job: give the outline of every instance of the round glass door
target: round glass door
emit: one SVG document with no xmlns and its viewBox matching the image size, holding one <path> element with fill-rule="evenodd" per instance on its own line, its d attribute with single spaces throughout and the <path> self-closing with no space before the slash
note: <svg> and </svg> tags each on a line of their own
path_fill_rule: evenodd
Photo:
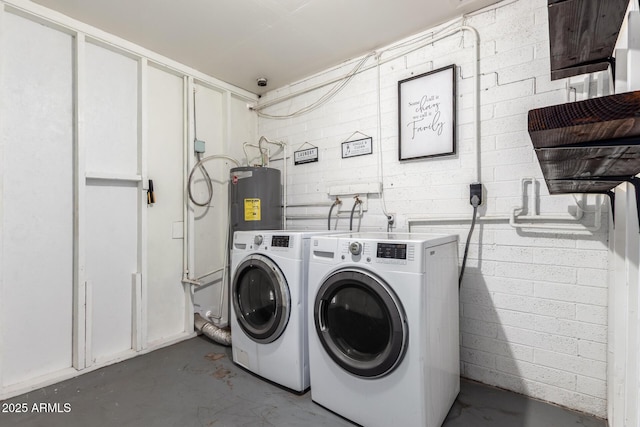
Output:
<svg viewBox="0 0 640 427">
<path fill-rule="evenodd" d="M 269 343 L 275 341 L 282 333 L 286 327 L 289 318 L 290 308 L 290 297 L 288 287 L 285 278 L 276 264 L 268 258 L 260 255 L 253 255 L 246 258 L 237 268 L 232 283 L 232 299 L 236 317 L 241 328 L 253 340 L 260 343 Z"/>
<path fill-rule="evenodd" d="M 391 372 L 402 360 L 408 343 L 406 319 L 401 305 L 394 293 L 384 282 L 369 274 L 354 270 L 344 270 L 331 275 L 321 286 L 314 303 L 314 319 L 316 331 L 325 350 L 338 365 L 354 375 L 370 378 L 381 377 Z"/>
</svg>

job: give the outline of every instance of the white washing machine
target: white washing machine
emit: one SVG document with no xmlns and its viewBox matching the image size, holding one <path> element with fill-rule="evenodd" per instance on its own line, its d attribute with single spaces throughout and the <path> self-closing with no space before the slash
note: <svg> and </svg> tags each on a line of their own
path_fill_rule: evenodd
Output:
<svg viewBox="0 0 640 427">
<path fill-rule="evenodd" d="M 268 380 L 299 393 L 309 388 L 307 325 L 307 273 L 310 236 L 329 232 L 309 232 L 270 230 L 266 231 L 237 231 L 234 235 L 231 253 L 231 306 L 232 354 L 235 363 Z"/>
<path fill-rule="evenodd" d="M 440 427 L 459 392 L 459 305 L 457 280 L 458 266 L 457 236 L 386 233 L 356 233 L 312 238 L 309 265 L 309 347 L 312 401 L 354 422 L 367 427 L 407 426 Z"/>
</svg>

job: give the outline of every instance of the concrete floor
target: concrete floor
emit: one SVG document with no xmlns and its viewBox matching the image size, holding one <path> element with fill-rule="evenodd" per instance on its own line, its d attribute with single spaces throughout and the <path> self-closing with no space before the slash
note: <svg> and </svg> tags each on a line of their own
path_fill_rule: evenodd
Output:
<svg viewBox="0 0 640 427">
<path fill-rule="evenodd" d="M 309 393 L 297 395 L 261 380 L 231 363 L 231 349 L 217 345 L 202 336 L 41 389 L 2 402 L 0 426 L 51 427 L 101 426 L 134 427 L 193 426 L 270 426 L 287 427 L 354 426 L 350 422 L 312 402 Z M 463 379 L 460 394 L 444 423 L 444 427 L 483 427 L 488 426 L 523 427 L 606 427 L 605 421 Z M 27 413 L 6 413 L 17 406 L 12 404 L 25 405 L 28 409 Z M 43 404 L 58 413 L 41 413 L 33 410 L 34 403 L 38 409 Z"/>
</svg>

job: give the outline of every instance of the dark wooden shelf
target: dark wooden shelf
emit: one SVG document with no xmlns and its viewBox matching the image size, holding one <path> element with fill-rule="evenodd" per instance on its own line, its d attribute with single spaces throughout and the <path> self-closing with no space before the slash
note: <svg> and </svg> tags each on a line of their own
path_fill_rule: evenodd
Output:
<svg viewBox="0 0 640 427">
<path fill-rule="evenodd" d="M 567 193 L 603 193 L 640 173 L 640 91 L 636 91 L 536 109 L 528 112 L 528 130 L 550 194 Z"/>
<path fill-rule="evenodd" d="M 605 70 L 613 61 L 613 50 L 630 0 L 548 0 L 548 11 L 550 40 L 551 74 L 552 80 Z"/>
</svg>

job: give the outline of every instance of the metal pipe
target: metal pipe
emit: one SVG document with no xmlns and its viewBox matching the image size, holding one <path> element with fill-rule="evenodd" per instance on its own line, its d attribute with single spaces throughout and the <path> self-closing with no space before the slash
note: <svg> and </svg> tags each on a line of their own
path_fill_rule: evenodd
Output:
<svg viewBox="0 0 640 427">
<path fill-rule="evenodd" d="M 287 219 L 287 215 L 286 211 L 287 207 L 287 199 L 288 195 L 287 188 L 287 165 L 288 161 L 287 156 L 287 145 L 284 143 L 282 143 L 283 151 L 283 164 L 284 162 L 283 171 L 283 176 L 284 174 L 283 181 L 283 229 L 286 229 Z"/>
<path fill-rule="evenodd" d="M 319 219 L 326 220 L 327 216 L 326 215 L 314 214 L 309 214 L 307 215 L 303 214 L 299 214 L 301 215 L 290 215 L 286 218 L 289 220 L 312 220 Z M 359 219 L 363 217 L 363 213 L 355 214 L 354 218 Z"/>
<path fill-rule="evenodd" d="M 210 275 L 217 273 L 226 269 L 226 267 L 223 267 L 216 269 L 200 276 L 195 279 L 194 280 L 198 281 Z"/>
<path fill-rule="evenodd" d="M 245 155 L 245 159 L 248 166 L 252 165 L 251 164 L 249 158 L 248 151 L 247 153 L 246 147 L 252 147 L 260 149 L 259 145 L 248 143 L 250 142 L 244 142 L 243 145 L 243 150 Z M 269 158 L 269 154 L 268 149 L 264 149 L 264 153 L 262 150 L 260 153 L 261 163 L 264 163 L 263 160 L 266 152 L 267 158 Z"/>
<path fill-rule="evenodd" d="M 280 146 L 283 151 L 283 228 L 286 229 L 287 217 L 286 213 L 287 205 L 287 196 L 288 198 L 287 187 L 287 144 L 281 141 L 272 141 L 265 137 L 266 136 L 261 136 L 258 143 L 258 147 L 261 154 L 263 152 L 262 145 L 263 141 L 275 145 Z M 263 162 L 262 162 L 264 167 L 264 160 Z"/>
<path fill-rule="evenodd" d="M 189 91 L 192 87 L 192 83 L 186 75 L 183 79 L 183 188 L 186 188 L 186 179 L 189 173 L 189 138 L 188 136 L 189 132 L 188 125 Z M 188 255 L 189 251 L 189 202 L 187 193 L 185 190 L 183 197 L 183 280 L 188 279 L 189 273 L 189 259 Z"/>
<path fill-rule="evenodd" d="M 415 218 L 407 220 L 407 224 L 408 232 L 410 232 L 413 225 L 420 223 L 442 223 L 463 222 L 467 222 L 470 220 L 468 215 L 466 216 L 436 216 L 428 218 Z M 485 216 L 477 217 L 476 221 L 508 221 L 511 217 L 508 215 L 489 215 Z"/>
<path fill-rule="evenodd" d="M 597 205 L 595 211 L 594 226 L 587 226 L 580 224 L 538 224 L 524 223 L 521 221 L 544 221 L 548 222 L 555 221 L 571 221 L 578 222 L 583 218 L 584 209 L 576 202 L 577 210 L 576 215 L 549 215 L 537 214 L 538 208 L 537 199 L 533 193 L 529 194 L 529 203 L 528 210 L 534 214 L 530 215 L 517 215 L 525 210 L 525 200 L 527 196 L 525 189 L 527 183 L 530 182 L 533 186 L 538 181 L 534 178 L 529 177 L 521 179 L 522 191 L 522 205 L 518 207 L 513 208 L 509 221 L 510 226 L 517 229 L 525 228 L 530 229 L 562 230 L 595 231 L 599 230 L 601 226 L 601 214 L 602 200 L 601 196 L 597 196 Z"/>
<path fill-rule="evenodd" d="M 333 204 L 323 203 L 300 203 L 296 204 L 290 204 L 286 205 L 290 208 L 305 207 L 324 207 L 324 208 L 333 206 L 331 205 Z"/>
<path fill-rule="evenodd" d="M 516 216 L 517 207 L 512 213 L 509 223 L 511 227 L 518 229 L 524 228 L 529 229 L 558 230 L 583 231 L 588 231 L 593 232 L 598 231 L 601 227 L 602 218 L 601 209 L 603 203 L 601 194 L 596 197 L 597 205 L 595 212 L 594 225 L 590 226 L 579 224 L 537 224 L 516 222 L 516 218 L 523 220 L 543 220 L 548 221 L 552 220 L 559 221 L 571 219 L 566 217 L 539 215 L 529 216 Z M 577 222 L 583 215 L 583 209 L 578 206 L 579 216 L 571 217 Z"/>
</svg>

